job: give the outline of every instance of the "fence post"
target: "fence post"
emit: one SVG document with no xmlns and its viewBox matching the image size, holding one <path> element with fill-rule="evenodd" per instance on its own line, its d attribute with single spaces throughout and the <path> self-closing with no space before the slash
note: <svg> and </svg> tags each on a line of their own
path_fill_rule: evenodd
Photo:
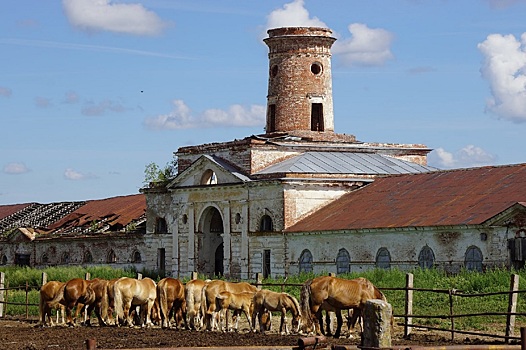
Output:
<svg viewBox="0 0 526 350">
<path fill-rule="evenodd" d="M 45 285 L 47 282 L 48 277 L 46 272 L 42 272 L 41 282 L 41 286 Z"/>
<path fill-rule="evenodd" d="M 261 289 L 262 285 L 262 283 L 263 277 L 261 273 L 256 273 L 256 286 L 258 290 Z"/>
<path fill-rule="evenodd" d="M 453 295 L 455 292 L 455 290 L 453 289 L 449 289 L 449 300 L 450 312 L 451 332 L 451 341 L 453 341 L 455 336 L 455 323 L 454 314 L 453 299 Z"/>
<path fill-rule="evenodd" d="M 91 276 L 89 272 L 86 272 L 85 276 L 85 280 L 88 280 L 86 281 L 90 280 Z"/>
<path fill-rule="evenodd" d="M 29 299 L 28 295 L 29 291 L 29 286 L 27 281 L 26 280 L 25 291 L 25 297 L 26 317 L 26 321 L 29 317 L 28 310 Z"/>
<path fill-rule="evenodd" d="M 378 299 L 371 299 L 366 302 L 364 310 L 363 323 L 362 344 L 364 348 L 391 348 L 391 329 L 392 307 L 390 304 L 385 301 Z"/>
<path fill-rule="evenodd" d="M 194 271 L 194 272 L 191 273 L 191 280 L 197 280 L 198 278 L 198 273 Z"/>
<path fill-rule="evenodd" d="M 511 275 L 509 300 L 506 327 L 505 342 L 509 344 L 510 337 L 513 336 L 516 316 L 515 314 L 517 305 L 518 293 L 517 293 L 519 286 L 519 277 L 516 273 Z"/>
<path fill-rule="evenodd" d="M 408 316 L 413 314 L 413 288 L 414 284 L 413 283 L 414 275 L 410 273 L 407 273 L 406 276 L 405 311 L 404 334 L 404 338 L 408 338 L 412 331 L 412 326 L 411 328 L 412 320 L 412 316 Z"/>
<path fill-rule="evenodd" d="M 0 318 L 4 316 L 4 296 L 5 292 L 4 287 L 5 278 L 5 274 L 4 272 L 0 272 Z"/>
<path fill-rule="evenodd" d="M 137 278 L 138 280 L 142 280 L 143 276 L 141 273 L 137 273 Z"/>
</svg>

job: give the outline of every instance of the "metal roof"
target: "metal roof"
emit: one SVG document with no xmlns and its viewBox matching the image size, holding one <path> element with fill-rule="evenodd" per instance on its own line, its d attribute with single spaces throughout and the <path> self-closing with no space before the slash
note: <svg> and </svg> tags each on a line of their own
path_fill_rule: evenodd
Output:
<svg viewBox="0 0 526 350">
<path fill-rule="evenodd" d="M 435 168 L 421 165 L 415 163 L 384 155 L 372 153 L 342 152 L 306 152 L 266 168 L 256 173 L 257 174 L 288 173 L 306 173 L 329 174 L 349 174 L 372 175 L 386 175 L 427 172 L 436 170 Z"/>
<path fill-rule="evenodd" d="M 526 202 L 526 164 L 475 168 L 402 175 L 378 178 L 372 183 L 358 190 L 348 193 L 287 229 L 288 232 L 329 231 L 355 229 L 437 226 L 458 225 L 474 225 L 481 224 L 517 203 Z"/>
</svg>

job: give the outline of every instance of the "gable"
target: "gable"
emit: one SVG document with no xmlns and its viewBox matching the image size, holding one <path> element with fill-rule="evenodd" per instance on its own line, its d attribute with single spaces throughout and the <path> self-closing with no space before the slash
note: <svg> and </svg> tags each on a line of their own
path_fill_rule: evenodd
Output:
<svg viewBox="0 0 526 350">
<path fill-rule="evenodd" d="M 242 183 L 250 180 L 250 178 L 244 175 L 233 166 L 229 164 L 225 161 L 217 157 L 207 155 L 203 155 L 182 172 L 178 174 L 174 180 L 168 185 L 168 188 L 190 187 L 213 184 L 227 184 Z"/>
</svg>

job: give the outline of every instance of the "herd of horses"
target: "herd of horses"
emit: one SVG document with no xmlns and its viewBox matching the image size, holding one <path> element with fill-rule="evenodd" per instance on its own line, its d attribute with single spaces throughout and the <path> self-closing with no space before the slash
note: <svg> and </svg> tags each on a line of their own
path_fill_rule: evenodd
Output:
<svg viewBox="0 0 526 350">
<path fill-rule="evenodd" d="M 300 301 L 288 293 L 259 289 L 254 285 L 244 282 L 230 282 L 222 280 L 192 280 L 184 284 L 178 279 L 167 277 L 157 283 L 149 278 L 139 279 L 124 277 L 108 280 L 96 278 L 92 280 L 75 278 L 65 282 L 51 281 L 43 285 L 40 290 L 40 322 L 42 326 L 53 325 L 52 310 L 57 308 L 57 324 L 59 311 L 62 311 L 62 322 L 69 326 L 76 326 L 79 317 L 83 316 L 82 324 L 91 326 L 91 316 L 94 311 L 100 326 L 135 326 L 148 327 L 156 324 L 164 328 L 218 331 L 238 330 L 239 319 L 245 315 L 251 331 L 267 332 L 271 329 L 272 312 L 281 314 L 279 334 L 295 333 L 306 334 L 331 334 L 331 328 L 327 321 L 327 328 L 323 327 L 322 311 L 335 313 L 337 320 L 337 327 L 333 337 L 340 337 L 343 321 L 342 312 L 347 311 L 347 322 L 350 333 L 362 314 L 366 302 L 371 299 L 387 300 L 381 291 L 365 278 L 345 279 L 332 276 L 322 276 L 306 281 L 301 288 Z M 229 311 L 232 311 L 232 320 L 235 327 L 229 327 Z M 292 316 L 289 329 L 287 316 L 290 312 Z M 67 317 L 64 321 L 64 310 Z M 259 323 L 258 330 L 255 323 Z"/>
</svg>

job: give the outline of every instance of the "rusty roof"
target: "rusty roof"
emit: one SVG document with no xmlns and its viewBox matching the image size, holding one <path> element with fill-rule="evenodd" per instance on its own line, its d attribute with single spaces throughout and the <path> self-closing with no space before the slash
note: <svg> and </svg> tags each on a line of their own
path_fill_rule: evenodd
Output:
<svg viewBox="0 0 526 350">
<path fill-rule="evenodd" d="M 358 190 L 348 193 L 287 229 L 287 232 L 329 231 L 337 230 L 379 228 L 414 227 L 455 225 L 472 225 L 481 224 L 515 204 L 526 201 L 526 164 L 485 167 L 432 172 L 428 173 L 397 175 L 379 178 L 372 183 Z"/>
<path fill-rule="evenodd" d="M 116 227 L 124 227 L 133 222 L 145 217 L 146 205 L 146 199 L 144 194 L 137 194 L 133 195 L 123 196 L 97 200 L 90 200 L 84 205 L 55 223 L 49 227 L 53 231 L 66 231 L 76 227 L 88 227 L 94 223 L 100 224 L 99 228 L 103 226 Z"/>
<path fill-rule="evenodd" d="M 0 205 L 0 220 L 1 220 L 20 211 L 25 208 L 34 204 L 35 203 L 27 203 L 23 204 L 19 204 L 5 205 Z"/>
</svg>

